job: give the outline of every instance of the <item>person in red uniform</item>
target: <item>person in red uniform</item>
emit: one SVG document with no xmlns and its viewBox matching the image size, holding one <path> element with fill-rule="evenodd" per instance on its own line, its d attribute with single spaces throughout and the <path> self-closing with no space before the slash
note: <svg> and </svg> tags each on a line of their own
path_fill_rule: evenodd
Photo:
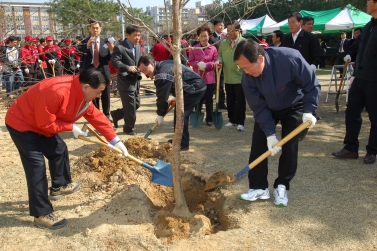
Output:
<svg viewBox="0 0 377 251">
<path fill-rule="evenodd" d="M 31 36 L 26 36 L 25 39 L 25 43 L 23 47 L 21 49 L 21 69 L 23 72 L 25 84 L 23 85 L 29 85 L 27 86 L 34 84 L 37 80 L 37 73 L 39 68 L 38 59 L 38 52 L 37 52 L 35 47 L 34 46 L 34 38 Z"/>
<path fill-rule="evenodd" d="M 47 72 L 47 65 L 43 58 L 43 52 L 45 45 L 46 47 L 46 42 L 44 38 L 40 38 L 42 39 L 39 39 L 39 43 L 37 47 L 38 53 L 38 61 L 40 68 L 40 72 L 38 72 L 38 77 L 37 75 L 38 80 L 43 80 L 45 77 L 43 73 L 43 72 Z"/>
<path fill-rule="evenodd" d="M 46 62 L 47 68 L 46 76 L 48 77 L 55 76 L 60 76 L 61 74 L 61 63 L 60 65 L 61 51 L 59 47 L 59 46 L 53 44 L 53 39 L 51 36 L 47 36 L 46 39 L 46 45 L 43 49 L 43 53 L 46 53 L 42 55 L 43 60 Z"/>
<path fill-rule="evenodd" d="M 265 48 L 269 47 L 269 45 L 266 41 L 266 39 L 264 35 L 262 35 L 260 41 L 257 43 L 261 46 L 263 47 L 261 48 Z"/>
<path fill-rule="evenodd" d="M 46 79 L 32 86 L 16 100 L 8 110 L 5 119 L 7 129 L 19 152 L 26 176 L 28 190 L 30 215 L 34 217 L 34 225 L 41 228 L 57 229 L 66 225 L 67 221 L 54 215 L 52 205 L 49 199 L 57 200 L 80 189 L 80 183 L 72 182 L 67 146 L 58 133 L 71 131 L 76 139 L 79 135 L 87 136 L 87 132 L 83 132 L 74 122 L 83 117 L 115 147 L 121 150 L 124 156 L 128 156 L 128 151 L 114 131 L 111 123 L 104 114 L 97 109 L 91 101 L 99 96 L 106 86 L 105 76 L 95 68 L 90 68 L 77 75 L 67 75 Z M 48 182 L 46 174 L 45 156 L 48 160 L 52 186 L 48 197 Z"/>
<path fill-rule="evenodd" d="M 157 42 L 153 47 L 152 51 L 152 55 L 155 61 L 160 62 L 166 60 L 168 60 L 170 56 L 170 52 L 169 51 L 161 42 L 157 41 Z M 167 39 L 167 34 L 166 37 Z M 164 37 L 165 39 L 165 36 Z"/>
<path fill-rule="evenodd" d="M 64 74 L 73 75 L 77 74 L 79 72 L 80 64 L 79 65 L 80 60 L 80 56 L 78 56 L 76 52 L 76 48 L 72 46 L 72 43 L 70 39 L 65 39 L 64 42 L 65 46 L 62 50 L 62 54 L 61 59 L 64 63 L 63 64 L 63 72 Z"/>
</svg>

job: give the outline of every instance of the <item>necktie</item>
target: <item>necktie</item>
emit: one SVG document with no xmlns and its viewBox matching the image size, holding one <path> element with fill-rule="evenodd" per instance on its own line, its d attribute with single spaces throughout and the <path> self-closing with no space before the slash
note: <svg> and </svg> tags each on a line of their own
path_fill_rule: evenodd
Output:
<svg viewBox="0 0 377 251">
<path fill-rule="evenodd" d="M 236 41 L 234 39 L 231 43 L 231 44 L 232 49 L 235 45 Z"/>
<path fill-rule="evenodd" d="M 342 40 L 340 44 L 339 51 L 340 52 L 344 51 L 343 50 L 343 46 L 344 40 Z"/>
<path fill-rule="evenodd" d="M 96 68 L 98 67 L 100 63 L 99 62 L 99 52 L 98 43 L 99 42 L 95 41 L 94 49 L 94 53 L 93 64 Z"/>
</svg>

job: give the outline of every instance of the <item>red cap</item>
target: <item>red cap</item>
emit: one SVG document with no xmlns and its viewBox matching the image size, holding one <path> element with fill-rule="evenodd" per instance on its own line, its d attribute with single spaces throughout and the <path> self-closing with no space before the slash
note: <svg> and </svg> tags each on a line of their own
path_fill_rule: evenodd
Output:
<svg viewBox="0 0 377 251">
<path fill-rule="evenodd" d="M 47 36 L 45 40 L 48 41 L 53 41 L 53 40 L 52 36 Z"/>
<path fill-rule="evenodd" d="M 70 44 L 72 41 L 69 39 L 65 39 L 64 42 L 66 44 Z"/>
<path fill-rule="evenodd" d="M 32 41 L 33 39 L 33 37 L 29 35 L 27 36 L 25 36 L 25 41 Z"/>
<path fill-rule="evenodd" d="M 35 38 L 34 37 L 32 41 L 35 43 L 38 43 L 39 41 L 39 40 Z"/>
</svg>

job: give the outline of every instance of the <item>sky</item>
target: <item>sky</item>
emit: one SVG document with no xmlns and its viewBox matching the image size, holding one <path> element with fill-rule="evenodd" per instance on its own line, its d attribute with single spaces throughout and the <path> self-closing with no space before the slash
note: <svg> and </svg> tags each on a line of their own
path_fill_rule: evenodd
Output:
<svg viewBox="0 0 377 251">
<path fill-rule="evenodd" d="M 137 8 L 143 8 L 144 11 L 145 9 L 145 7 L 148 6 L 164 6 L 164 1 L 162 0 L 130 0 L 132 7 Z M 21 2 L 26 3 L 24 2 L 44 3 L 49 1 L 47 0 L 9 0 L 9 2 Z M 195 3 L 200 0 L 190 0 L 186 7 L 191 8 L 195 7 Z M 208 1 L 203 1 L 207 4 L 211 3 L 213 1 L 211 0 L 206 0 Z M 128 7 L 128 1 L 123 1 L 125 0 L 121 1 L 126 4 Z M 1 1 L 4 2 L 6 1 Z M 115 1 L 117 0 L 113 0 Z"/>
</svg>

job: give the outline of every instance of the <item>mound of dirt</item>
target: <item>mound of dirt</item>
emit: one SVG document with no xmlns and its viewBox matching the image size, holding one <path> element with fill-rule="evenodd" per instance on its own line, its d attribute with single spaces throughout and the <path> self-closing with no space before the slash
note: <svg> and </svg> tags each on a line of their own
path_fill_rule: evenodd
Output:
<svg viewBox="0 0 377 251">
<path fill-rule="evenodd" d="M 226 230 L 233 227 L 229 219 L 227 212 L 224 212 L 225 197 L 220 193 L 213 193 L 209 195 L 204 189 L 206 182 L 200 175 L 191 173 L 188 167 L 182 171 L 182 185 L 188 207 L 193 216 L 189 218 L 184 218 L 175 216 L 170 213 L 174 208 L 174 196 L 172 187 L 162 186 L 151 182 L 151 171 L 132 161 L 121 157 L 110 149 L 104 146 L 97 151 L 80 158 L 76 161 L 72 170 L 72 175 L 74 179 L 82 183 L 84 188 L 84 192 L 90 195 L 100 192 L 108 193 L 112 196 L 126 187 L 137 185 L 139 188 L 151 202 L 153 209 L 160 210 L 154 221 L 156 236 L 166 243 L 179 239 L 186 238 L 193 236 L 215 233 L 221 230 Z M 152 165 L 158 160 L 166 162 L 171 162 L 172 145 L 169 143 L 160 144 L 155 141 L 150 141 L 140 137 L 135 137 L 128 139 L 125 143 L 131 155 L 139 159 Z M 146 200 L 143 195 L 139 200 Z M 183 158 L 182 162 L 189 162 Z M 147 210 L 151 212 L 155 210 Z"/>
</svg>

